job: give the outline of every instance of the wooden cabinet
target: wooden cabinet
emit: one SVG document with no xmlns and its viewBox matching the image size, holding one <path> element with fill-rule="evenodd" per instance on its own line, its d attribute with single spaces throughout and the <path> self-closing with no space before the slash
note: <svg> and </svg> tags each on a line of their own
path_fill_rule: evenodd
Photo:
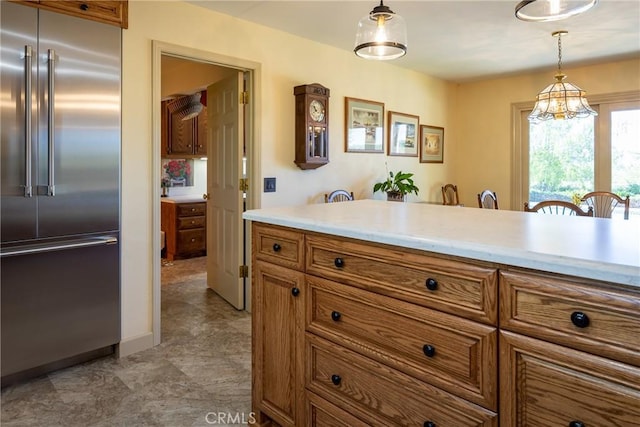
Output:
<svg viewBox="0 0 640 427">
<path fill-rule="evenodd" d="M 640 294 L 636 291 L 613 284 L 580 279 L 517 271 L 501 271 L 501 330 L 500 337 L 501 426 L 582 426 L 593 427 L 637 425 L 640 414 Z"/>
<path fill-rule="evenodd" d="M 282 426 L 304 426 L 304 385 L 303 366 L 304 342 L 303 297 L 304 273 L 295 268 L 302 266 L 302 234 L 291 231 L 254 225 L 253 230 L 253 249 L 254 259 L 253 268 L 252 357 L 253 375 L 252 400 L 253 408 L 258 426 L 272 421 Z"/>
<path fill-rule="evenodd" d="M 206 254 L 206 202 L 186 203 L 161 202 L 161 228 L 165 233 L 165 238 L 166 256 L 169 261 L 176 259 L 187 258 L 195 256 L 201 256 Z"/>
<path fill-rule="evenodd" d="M 161 127 L 162 125 L 161 140 L 162 145 L 161 149 L 162 157 L 169 158 L 198 158 L 207 156 L 207 109 L 205 106 L 202 112 L 194 118 L 183 121 L 175 112 L 174 106 L 177 100 L 162 101 L 162 108 Z"/>
<path fill-rule="evenodd" d="M 79 0 L 10 0 L 17 3 L 74 16 L 121 27 L 125 29 L 128 28 L 128 0 L 123 1 Z"/>
</svg>

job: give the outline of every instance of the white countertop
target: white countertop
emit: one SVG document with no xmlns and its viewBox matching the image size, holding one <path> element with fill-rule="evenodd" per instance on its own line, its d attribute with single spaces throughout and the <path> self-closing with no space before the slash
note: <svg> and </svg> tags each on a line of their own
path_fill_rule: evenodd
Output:
<svg viewBox="0 0 640 427">
<path fill-rule="evenodd" d="M 201 195 L 185 195 L 181 196 L 175 196 L 161 197 L 161 202 L 172 203 L 189 203 L 206 202 Z"/>
<path fill-rule="evenodd" d="M 375 200 L 358 200 L 350 202 L 306 205 L 250 210 L 243 214 L 243 219 L 381 243 L 515 266 L 612 282 L 640 287 L 640 221 L 551 215 L 510 211 L 436 205 L 423 203 L 406 203 Z"/>
</svg>

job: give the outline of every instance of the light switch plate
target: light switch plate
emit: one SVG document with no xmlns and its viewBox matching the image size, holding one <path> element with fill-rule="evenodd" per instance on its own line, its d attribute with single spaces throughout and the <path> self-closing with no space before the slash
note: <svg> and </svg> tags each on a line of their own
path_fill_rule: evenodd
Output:
<svg viewBox="0 0 640 427">
<path fill-rule="evenodd" d="M 265 193 L 270 192 L 275 192 L 276 190 L 276 178 L 274 177 L 265 177 L 264 180 L 264 191 Z"/>
</svg>

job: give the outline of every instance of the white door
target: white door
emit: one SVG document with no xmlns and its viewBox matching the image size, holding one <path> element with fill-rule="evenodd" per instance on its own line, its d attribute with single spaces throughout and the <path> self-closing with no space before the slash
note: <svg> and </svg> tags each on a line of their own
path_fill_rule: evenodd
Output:
<svg viewBox="0 0 640 427">
<path fill-rule="evenodd" d="M 243 85 L 243 72 L 237 74 L 213 84 L 207 88 L 208 133 L 207 191 L 209 195 L 207 205 L 207 285 L 237 309 L 244 309 L 244 292 L 243 279 L 240 273 L 240 267 L 243 263 L 243 236 L 242 231 L 243 193 L 240 186 L 242 175 L 243 143 L 243 104 L 239 103 Z"/>
</svg>

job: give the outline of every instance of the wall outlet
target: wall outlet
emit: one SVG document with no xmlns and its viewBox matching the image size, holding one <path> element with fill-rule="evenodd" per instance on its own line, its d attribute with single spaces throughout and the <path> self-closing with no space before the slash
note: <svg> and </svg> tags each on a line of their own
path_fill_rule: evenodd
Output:
<svg viewBox="0 0 640 427">
<path fill-rule="evenodd" d="M 265 193 L 270 192 L 275 192 L 276 190 L 276 178 L 274 177 L 265 177 L 264 180 L 264 191 Z"/>
</svg>

